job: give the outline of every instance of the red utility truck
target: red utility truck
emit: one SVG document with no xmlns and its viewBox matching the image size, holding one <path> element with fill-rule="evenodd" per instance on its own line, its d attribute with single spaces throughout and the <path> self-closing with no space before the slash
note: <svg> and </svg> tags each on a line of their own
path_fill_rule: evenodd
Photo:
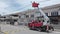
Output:
<svg viewBox="0 0 60 34">
<path fill-rule="evenodd" d="M 50 25 L 47 26 L 47 25 L 43 25 L 43 22 L 39 20 L 37 21 L 37 20 L 33 21 L 31 23 L 28 23 L 28 26 L 30 30 L 47 31 L 47 32 L 50 32 L 48 30 L 51 30 L 54 31 L 54 28 Z M 47 30 L 47 29 L 49 29 Z"/>
<path fill-rule="evenodd" d="M 30 23 L 28 23 L 28 27 L 31 29 L 41 31 L 45 31 L 49 32 L 49 30 L 53 30 L 55 29 L 51 26 L 50 22 L 50 18 L 49 20 L 48 16 L 46 16 L 44 12 L 43 12 L 41 8 L 38 7 L 39 3 L 33 2 L 32 5 L 32 7 L 37 8 L 37 11 L 41 13 L 43 17 L 43 20 L 34 20 Z M 39 15 L 39 14 L 38 13 L 38 15 Z"/>
</svg>

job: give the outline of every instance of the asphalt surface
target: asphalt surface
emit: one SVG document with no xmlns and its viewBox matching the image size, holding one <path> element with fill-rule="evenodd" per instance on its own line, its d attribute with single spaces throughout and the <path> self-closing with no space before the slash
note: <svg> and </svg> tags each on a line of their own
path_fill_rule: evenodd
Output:
<svg viewBox="0 0 60 34">
<path fill-rule="evenodd" d="M 60 34 L 60 32 L 58 31 L 53 31 L 49 33 L 45 32 L 41 32 L 32 30 L 29 30 L 29 28 L 25 26 L 18 26 L 8 25 L 0 24 L 0 25 L 2 32 L 4 32 L 6 34 Z M 0 34 L 4 34 L 2 33 L 0 32 Z"/>
</svg>

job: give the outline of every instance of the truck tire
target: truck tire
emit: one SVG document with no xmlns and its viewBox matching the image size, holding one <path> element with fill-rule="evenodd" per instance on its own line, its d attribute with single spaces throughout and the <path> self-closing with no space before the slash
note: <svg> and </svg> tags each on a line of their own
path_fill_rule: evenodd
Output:
<svg viewBox="0 0 60 34">
<path fill-rule="evenodd" d="M 52 31 L 54 31 L 54 28 L 51 26 Z"/>
<path fill-rule="evenodd" d="M 52 26 L 51 26 L 49 26 L 49 30 L 45 31 L 48 33 L 49 33 L 55 30 L 54 29 Z"/>
<path fill-rule="evenodd" d="M 44 27 L 41 27 L 42 31 L 46 31 L 46 26 L 42 26 Z"/>
<path fill-rule="evenodd" d="M 37 28 L 37 31 L 41 32 L 41 28 Z"/>
<path fill-rule="evenodd" d="M 40 28 L 39 31 L 40 32 L 43 30 Z"/>
<path fill-rule="evenodd" d="M 32 30 L 32 28 L 28 28 L 31 30 Z"/>
<path fill-rule="evenodd" d="M 28 28 L 31 30 L 34 30 L 34 26 Z"/>
<path fill-rule="evenodd" d="M 49 33 L 49 30 L 45 31 L 48 33 Z"/>
</svg>

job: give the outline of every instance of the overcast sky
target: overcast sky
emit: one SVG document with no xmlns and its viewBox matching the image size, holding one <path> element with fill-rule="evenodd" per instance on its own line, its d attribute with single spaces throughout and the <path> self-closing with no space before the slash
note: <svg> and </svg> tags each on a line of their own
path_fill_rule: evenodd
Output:
<svg viewBox="0 0 60 34">
<path fill-rule="evenodd" d="M 1 15 L 5 15 L 14 13 L 22 11 L 29 9 L 32 9 L 31 4 L 33 1 L 35 1 L 39 3 L 40 4 L 39 7 L 51 6 L 52 5 L 59 4 L 60 2 L 60 0 L 4 0 L 0 0 L 0 13 Z"/>
</svg>

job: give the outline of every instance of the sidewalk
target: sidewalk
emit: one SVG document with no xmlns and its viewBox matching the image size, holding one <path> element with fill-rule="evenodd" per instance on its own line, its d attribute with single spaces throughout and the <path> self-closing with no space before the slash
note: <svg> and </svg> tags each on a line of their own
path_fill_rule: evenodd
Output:
<svg viewBox="0 0 60 34">
<path fill-rule="evenodd" d="M 3 32 L 6 34 L 12 34 L 23 31 L 27 30 L 29 29 L 25 26 L 16 26 L 4 24 L 6 25 L 3 24 L 0 24 L 0 25 L 2 32 L 0 34 Z"/>
</svg>

